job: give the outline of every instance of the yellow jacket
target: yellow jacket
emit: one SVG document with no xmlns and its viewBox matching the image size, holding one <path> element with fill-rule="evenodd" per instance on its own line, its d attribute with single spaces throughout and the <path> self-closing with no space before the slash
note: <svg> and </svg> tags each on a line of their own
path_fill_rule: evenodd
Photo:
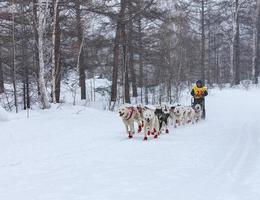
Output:
<svg viewBox="0 0 260 200">
<path fill-rule="evenodd" d="M 197 86 L 198 85 L 194 86 L 191 92 L 191 94 L 194 98 L 199 99 L 199 98 L 203 98 L 208 95 L 207 88 L 205 86 L 201 87 L 197 87 Z"/>
</svg>

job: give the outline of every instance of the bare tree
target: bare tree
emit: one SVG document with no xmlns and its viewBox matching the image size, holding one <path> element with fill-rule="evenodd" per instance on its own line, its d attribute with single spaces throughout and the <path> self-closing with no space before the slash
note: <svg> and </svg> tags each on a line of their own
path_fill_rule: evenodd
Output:
<svg viewBox="0 0 260 200">
<path fill-rule="evenodd" d="M 128 23 L 128 42 L 129 60 L 129 68 L 131 76 L 132 90 L 132 95 L 133 97 L 137 97 L 138 95 L 137 90 L 136 75 L 134 63 L 134 57 L 133 40 L 133 9 L 132 2 L 130 1 L 128 1 L 129 17 L 130 19 Z"/>
<path fill-rule="evenodd" d="M 239 0 L 235 0 L 234 11 L 233 10 L 232 28 L 233 26 L 232 38 L 231 57 L 231 75 L 233 79 L 232 83 L 236 85 L 240 83 L 240 45 L 240 32 L 239 17 L 239 13 L 240 7 Z"/>
<path fill-rule="evenodd" d="M 117 17 L 117 21 L 116 32 L 114 43 L 113 58 L 113 69 L 112 78 L 111 95 L 110 106 L 110 110 L 114 110 L 114 108 L 117 98 L 117 91 L 118 73 L 119 64 L 120 48 L 120 43 L 122 42 L 123 30 L 125 14 L 125 12 L 127 4 L 126 0 L 121 0 L 120 5 L 120 11 Z"/>
<path fill-rule="evenodd" d="M 31 100 L 30 99 L 30 91 L 29 74 L 28 55 L 27 50 L 28 46 L 27 46 L 28 44 L 26 40 L 26 29 L 25 18 L 26 20 L 25 11 L 25 5 L 23 3 L 20 5 L 21 19 L 21 33 L 22 37 L 21 42 L 21 57 L 22 55 L 21 61 L 21 65 L 23 72 L 22 74 L 23 78 L 22 83 L 23 81 L 23 104 L 24 110 L 25 110 L 31 107 L 30 104 Z"/>
<path fill-rule="evenodd" d="M 123 95 L 123 99 L 125 103 L 131 103 L 130 100 L 130 93 L 129 76 L 129 56 L 128 41 L 126 33 L 126 27 L 125 23 L 123 24 L 122 25 L 122 38 L 123 58 L 123 86 L 124 90 Z"/>
<path fill-rule="evenodd" d="M 61 35 L 59 19 L 59 0 L 53 0 L 53 22 L 52 41 L 52 97 L 53 103 L 59 103 L 60 97 L 60 91 L 61 73 L 60 54 L 60 35 Z"/>
</svg>

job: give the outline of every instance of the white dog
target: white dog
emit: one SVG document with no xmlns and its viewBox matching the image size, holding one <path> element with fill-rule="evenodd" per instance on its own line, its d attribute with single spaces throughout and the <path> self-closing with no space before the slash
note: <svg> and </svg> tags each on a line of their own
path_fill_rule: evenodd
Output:
<svg viewBox="0 0 260 200">
<path fill-rule="evenodd" d="M 138 132 L 141 132 L 142 128 L 141 120 L 139 111 L 134 107 L 126 105 L 124 105 L 120 107 L 118 111 L 121 118 L 125 125 L 126 131 L 128 133 L 128 137 L 131 138 L 132 138 L 134 133 L 135 133 L 134 128 L 134 122 L 137 122 L 138 126 Z"/>
<path fill-rule="evenodd" d="M 185 125 L 186 123 L 190 123 L 194 124 L 195 118 L 195 112 L 194 110 L 191 106 L 187 106 L 183 108 L 185 109 L 184 115 L 185 121 Z"/>
<path fill-rule="evenodd" d="M 182 106 L 178 106 L 176 107 L 175 107 L 173 111 L 174 117 L 174 126 L 176 129 L 178 123 L 179 127 L 180 125 L 184 125 L 185 123 L 185 111 L 183 107 Z"/>
<path fill-rule="evenodd" d="M 147 140 L 147 135 L 154 135 L 154 138 L 157 138 L 159 134 L 159 121 L 154 112 L 155 111 L 150 110 L 146 110 L 144 113 L 144 131 L 145 137 L 144 135 L 144 140 Z"/>
<path fill-rule="evenodd" d="M 196 104 L 194 107 L 194 112 L 195 110 L 194 117 L 196 122 L 200 121 L 202 117 L 202 108 L 200 104 Z"/>
<path fill-rule="evenodd" d="M 175 119 L 174 110 L 176 106 L 171 106 L 169 110 L 170 114 L 169 119 L 170 124 L 173 126 L 176 120 Z"/>
</svg>

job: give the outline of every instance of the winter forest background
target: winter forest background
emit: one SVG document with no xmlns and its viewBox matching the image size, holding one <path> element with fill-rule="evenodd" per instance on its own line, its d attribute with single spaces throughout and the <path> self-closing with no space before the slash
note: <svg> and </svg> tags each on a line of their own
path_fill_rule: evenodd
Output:
<svg viewBox="0 0 260 200">
<path fill-rule="evenodd" d="M 103 108 L 113 110 L 116 105 L 122 103 L 141 103 L 145 104 L 163 101 L 174 103 L 179 101 L 181 91 L 190 87 L 198 79 L 204 80 L 208 87 L 244 84 L 253 83 L 257 84 L 260 68 L 260 44 L 260 0 L 72 0 L 0 0 L 0 100 L 5 109 L 18 111 L 36 106 L 43 108 L 49 108 L 51 102 L 56 103 L 67 101 L 62 97 L 70 95 L 72 104 L 77 104 L 76 99 L 87 100 L 84 102 L 95 102 L 97 98 L 102 98 L 104 102 Z"/>
</svg>

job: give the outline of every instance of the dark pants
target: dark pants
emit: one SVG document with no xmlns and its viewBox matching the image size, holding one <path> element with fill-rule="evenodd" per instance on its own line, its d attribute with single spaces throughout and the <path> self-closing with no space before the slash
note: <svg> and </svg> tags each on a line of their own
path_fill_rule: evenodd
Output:
<svg viewBox="0 0 260 200">
<path fill-rule="evenodd" d="M 200 104 L 202 108 L 203 112 L 202 114 L 202 118 L 205 119 L 206 118 L 205 105 L 205 99 L 203 98 L 194 98 L 192 105 L 194 108 L 196 104 Z"/>
</svg>

